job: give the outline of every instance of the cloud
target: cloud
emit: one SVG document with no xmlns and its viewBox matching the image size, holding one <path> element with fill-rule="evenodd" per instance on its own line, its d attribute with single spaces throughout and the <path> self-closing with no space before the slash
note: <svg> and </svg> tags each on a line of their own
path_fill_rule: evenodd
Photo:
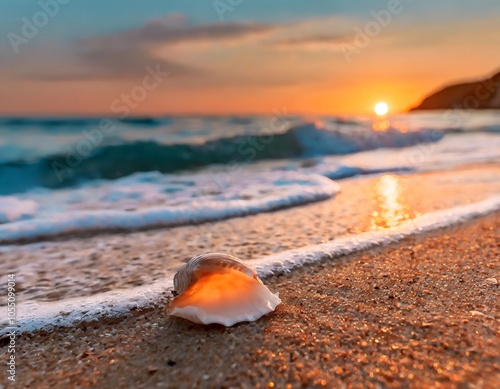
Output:
<svg viewBox="0 0 500 389">
<path fill-rule="evenodd" d="M 143 26 L 116 33 L 83 39 L 75 43 L 72 48 L 72 54 L 79 66 L 73 66 L 69 69 L 58 68 L 43 72 L 35 70 L 28 74 L 28 78 L 46 81 L 58 81 L 102 79 L 123 79 L 139 77 L 145 74 L 145 67 L 158 64 L 170 74 L 172 78 L 206 76 L 206 72 L 194 66 L 183 63 L 177 59 L 168 58 L 168 47 L 179 43 L 216 42 L 243 38 L 253 35 L 267 32 L 272 30 L 274 26 L 257 23 L 220 23 L 196 25 L 189 25 L 184 15 L 180 14 L 170 14 L 163 18 L 151 20 Z M 158 56 L 156 47 L 162 47 L 162 54 L 167 47 L 167 58 Z"/>
<path fill-rule="evenodd" d="M 296 38 L 283 39 L 270 42 L 268 43 L 277 49 L 290 50 L 335 50 L 339 49 L 341 43 L 349 42 L 353 40 L 354 35 L 350 34 L 344 34 L 340 35 L 325 35 L 307 36 Z"/>
<path fill-rule="evenodd" d="M 73 43 L 63 54 L 69 58 L 53 66 L 44 66 L 37 60 L 29 72 L 22 73 L 29 78 L 45 81 L 67 81 L 136 79 L 144 75 L 146 67 L 158 65 L 170 74 L 171 83 L 179 79 L 179 84 L 203 86 L 218 84 L 223 85 L 288 85 L 318 78 L 317 74 L 309 72 L 311 66 L 300 64 L 288 69 L 283 69 L 282 62 L 291 60 L 286 51 L 314 50 L 326 58 L 333 50 L 339 50 L 341 42 L 351 38 L 353 30 L 353 20 L 335 17 L 300 20 L 284 23 L 233 22 L 191 25 L 183 14 L 170 14 L 164 17 L 150 20 L 141 26 L 118 32 L 85 38 Z"/>
<path fill-rule="evenodd" d="M 131 46 L 126 48 L 122 46 L 112 47 L 102 47 L 86 48 L 81 48 L 74 53 L 76 58 L 72 60 L 73 64 L 69 66 L 65 65 L 61 66 L 61 63 L 56 66 L 39 66 L 35 69 L 32 68 L 20 74 L 26 78 L 43 81 L 49 81 L 53 82 L 60 81 L 110 80 L 139 78 L 145 76 L 147 66 L 154 66 L 159 65 L 162 70 L 169 73 L 174 77 L 181 77 L 197 75 L 203 72 L 190 66 L 173 61 L 156 58 L 143 48 Z"/>
<path fill-rule="evenodd" d="M 123 78 L 144 75 L 146 66 L 152 66 L 159 63 L 165 71 L 167 71 L 176 77 L 190 76 L 198 74 L 200 71 L 190 66 L 173 61 L 157 58 L 144 48 L 140 46 L 132 46 L 128 47 L 120 46 L 110 47 L 102 46 L 83 50 L 80 54 L 82 59 L 88 67 L 100 70 L 102 75 L 109 78 Z"/>
<path fill-rule="evenodd" d="M 175 17 L 169 16 L 163 19 L 155 19 L 150 21 L 141 27 L 113 34 L 89 38 L 83 41 L 87 45 L 97 45 L 120 44 L 123 42 L 130 44 L 147 44 L 151 43 L 172 44 L 183 42 L 216 41 L 240 38 L 250 35 L 265 33 L 273 30 L 276 26 L 252 22 L 219 23 L 196 25 L 189 25 L 181 15 L 177 14 Z"/>
<path fill-rule="evenodd" d="M 354 19 L 336 16 L 329 17 L 301 20 L 281 25 L 275 32 L 271 33 L 264 43 L 269 46 L 282 50 L 338 50 L 340 44 L 352 40 L 355 34 L 354 28 L 359 21 Z"/>
<path fill-rule="evenodd" d="M 343 41 L 353 36 L 351 35 L 332 36 L 324 35 L 314 36 L 295 38 L 286 39 L 279 41 L 275 42 L 276 44 L 281 45 L 302 46 L 300 45 L 315 43 L 329 43 Z"/>
</svg>

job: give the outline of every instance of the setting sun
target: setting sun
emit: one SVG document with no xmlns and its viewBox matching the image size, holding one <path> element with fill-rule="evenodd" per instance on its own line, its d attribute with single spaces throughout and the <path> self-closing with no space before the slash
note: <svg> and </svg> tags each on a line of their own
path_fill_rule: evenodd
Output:
<svg viewBox="0 0 500 389">
<path fill-rule="evenodd" d="M 380 116 L 383 116 L 387 114 L 389 109 L 388 105 L 384 102 L 380 102 L 376 104 L 374 108 L 375 113 Z"/>
</svg>

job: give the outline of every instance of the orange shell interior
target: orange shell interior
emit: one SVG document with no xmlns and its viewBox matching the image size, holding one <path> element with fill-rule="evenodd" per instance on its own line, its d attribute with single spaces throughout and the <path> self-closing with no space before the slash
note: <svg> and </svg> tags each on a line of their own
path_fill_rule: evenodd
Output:
<svg viewBox="0 0 500 389">
<path fill-rule="evenodd" d="M 257 280 L 237 270 L 229 268 L 217 269 L 217 272 L 203 272 L 198 274 L 199 279 L 185 291 L 171 302 L 170 308 L 181 308 L 187 306 L 194 306 L 207 308 L 207 309 L 219 307 L 222 305 L 227 306 L 236 306 L 241 303 L 241 297 L 253 291 L 257 287 L 261 285 Z"/>
</svg>

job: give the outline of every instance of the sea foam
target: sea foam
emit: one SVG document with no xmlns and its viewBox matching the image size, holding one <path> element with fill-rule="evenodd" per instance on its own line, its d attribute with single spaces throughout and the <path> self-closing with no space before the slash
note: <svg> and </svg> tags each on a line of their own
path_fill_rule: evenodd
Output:
<svg viewBox="0 0 500 389">
<path fill-rule="evenodd" d="M 396 242 L 406 237 L 431 231 L 463 222 L 496 211 L 500 210 L 500 195 L 485 200 L 467 205 L 428 213 L 404 222 L 398 226 L 385 230 L 342 236 L 326 243 L 285 251 L 273 255 L 246 261 L 257 270 L 259 277 L 264 278 L 270 275 L 288 272 L 303 265 L 326 260 L 333 260 L 343 255 L 355 253 L 376 246 Z M 90 297 L 65 299 L 61 301 L 40 303 L 30 302 L 19 304 L 16 321 L 17 333 L 30 332 L 42 329 L 48 330 L 57 326 L 72 326 L 83 322 L 96 324 L 102 317 L 125 317 L 131 314 L 131 310 L 140 309 L 151 309 L 166 304 L 168 296 L 173 287 L 173 272 L 167 277 L 151 284 L 125 290 L 116 290 L 95 295 Z M 7 318 L 7 307 L 0 307 L 0 317 Z M 3 325 L 0 336 L 4 336 L 9 330 Z"/>
<path fill-rule="evenodd" d="M 95 233 L 106 231 L 133 231 L 147 228 L 168 227 L 197 223 L 265 212 L 326 199 L 335 195 L 340 189 L 338 184 L 320 175 L 308 175 L 291 172 L 268 172 L 259 174 L 240 171 L 232 174 L 195 174 L 182 176 L 164 175 L 154 172 L 137 174 L 113 181 L 95 182 L 76 189 L 50 191 L 46 190 L 25 194 L 18 199 L 9 197 L 0 197 L 0 204 L 5 204 L 6 221 L 12 221 L 0 225 L 0 244 L 43 237 L 50 237 L 91 231 Z M 29 206 L 30 213 L 22 214 L 20 205 Z M 8 209 L 14 203 L 19 210 Z M 23 220 L 15 221 L 22 215 L 26 216 Z M 0 218 L 3 213 L 0 207 Z"/>
</svg>

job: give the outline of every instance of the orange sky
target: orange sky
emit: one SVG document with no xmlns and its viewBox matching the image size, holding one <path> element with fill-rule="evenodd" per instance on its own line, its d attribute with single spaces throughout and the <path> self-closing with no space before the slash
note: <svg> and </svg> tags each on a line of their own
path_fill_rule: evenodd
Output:
<svg viewBox="0 0 500 389">
<path fill-rule="evenodd" d="M 27 46 L 17 56 L 7 56 L 0 67 L 0 115 L 117 115 L 112 104 L 141 84 L 147 74 L 146 67 L 158 65 L 171 73 L 140 101 L 135 101 L 128 114 L 133 115 L 258 113 L 271 114 L 276 109 L 305 114 L 370 114 L 376 102 L 385 100 L 393 113 L 405 110 L 419 102 L 424 96 L 445 84 L 469 78 L 485 77 L 500 69 L 500 33 L 492 34 L 500 24 L 500 17 L 493 15 L 480 20 L 450 21 L 425 25 L 410 25 L 394 20 L 357 53 L 346 58 L 346 48 L 355 44 L 356 27 L 363 29 L 371 18 L 359 19 L 330 16 L 275 25 L 265 24 L 243 24 L 243 29 L 236 24 L 224 35 L 208 24 L 201 27 L 215 38 L 200 39 L 193 32 L 194 28 L 176 20 L 174 27 L 170 16 L 160 22 L 162 36 L 151 41 L 149 29 L 158 28 L 152 23 L 115 34 L 100 35 L 69 46 L 51 44 Z"/>
</svg>

